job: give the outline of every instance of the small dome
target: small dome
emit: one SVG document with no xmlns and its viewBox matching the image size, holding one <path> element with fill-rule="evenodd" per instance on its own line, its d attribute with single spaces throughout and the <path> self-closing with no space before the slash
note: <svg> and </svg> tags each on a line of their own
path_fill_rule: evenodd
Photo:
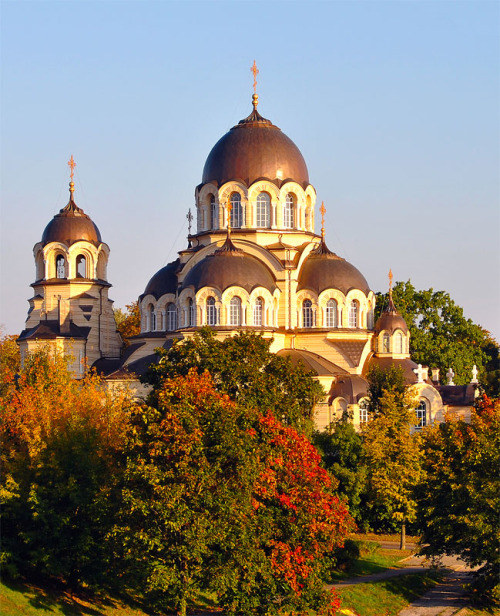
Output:
<svg viewBox="0 0 500 616">
<path fill-rule="evenodd" d="M 252 113 L 229 131 L 215 144 L 206 161 L 203 172 L 202 183 L 215 182 L 220 186 L 226 182 L 233 180 L 241 181 L 248 186 L 259 179 L 265 178 L 274 182 L 279 186 L 285 180 L 292 180 L 306 188 L 309 183 L 309 177 L 307 167 L 301 152 L 293 142 L 279 128 L 263 117 L 254 109 Z"/>
<path fill-rule="evenodd" d="M 70 181 L 70 200 L 66 206 L 49 222 L 44 231 L 42 237 L 42 244 L 45 245 L 51 242 L 62 242 L 68 246 L 78 241 L 86 241 L 91 242 L 97 246 L 102 242 L 100 233 L 97 227 L 86 213 L 74 203 L 73 196 L 74 184 Z"/>
<path fill-rule="evenodd" d="M 226 240 L 224 246 L 202 260 L 189 271 L 183 283 L 183 288 L 192 287 L 197 291 L 204 287 L 215 287 L 221 292 L 232 286 L 240 286 L 250 293 L 252 289 L 258 286 L 264 287 L 272 293 L 277 286 L 273 275 L 266 265 L 254 257 L 245 253 L 234 246 L 230 240 Z"/>
<path fill-rule="evenodd" d="M 363 376 L 367 376 L 371 367 L 377 366 L 384 371 L 388 371 L 393 366 L 400 367 L 403 371 L 406 384 L 410 385 L 417 383 L 417 377 L 414 370 L 418 368 L 417 364 L 410 359 L 394 359 L 390 357 L 382 357 L 372 356 L 365 365 L 363 371 Z"/>
<path fill-rule="evenodd" d="M 145 289 L 144 293 L 141 297 L 151 294 L 157 299 L 166 294 L 176 294 L 177 288 L 177 270 L 179 266 L 179 258 L 177 260 L 168 264 L 157 272 L 149 281 Z"/>
<path fill-rule="evenodd" d="M 397 311 L 392 299 L 392 293 L 390 293 L 388 306 L 382 313 L 375 325 L 374 329 L 377 334 L 383 331 L 386 331 L 392 333 L 399 329 L 403 331 L 406 335 L 408 332 L 408 328 L 405 320 Z"/>
<path fill-rule="evenodd" d="M 370 291 L 369 285 L 363 275 L 352 265 L 344 259 L 340 257 L 328 250 L 323 241 L 317 250 L 310 253 L 303 265 L 298 278 L 298 290 L 305 289 L 310 289 L 318 294 L 327 289 L 336 289 L 346 294 L 352 289 L 358 289 L 367 295 Z"/>
<path fill-rule="evenodd" d="M 328 404 L 331 405 L 334 399 L 340 397 L 345 399 L 348 404 L 355 404 L 368 394 L 368 384 L 366 380 L 359 375 L 342 374 L 337 376 L 332 384 L 329 394 Z"/>
</svg>

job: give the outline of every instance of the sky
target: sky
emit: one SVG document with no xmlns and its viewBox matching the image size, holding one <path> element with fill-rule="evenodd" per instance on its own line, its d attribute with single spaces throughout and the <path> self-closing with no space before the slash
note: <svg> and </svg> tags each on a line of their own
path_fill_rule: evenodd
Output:
<svg viewBox="0 0 500 616">
<path fill-rule="evenodd" d="M 33 249 L 48 222 L 68 202 L 69 158 L 75 158 L 75 201 L 94 221 L 111 250 L 108 275 L 115 307 L 124 307 L 139 297 L 152 275 L 187 246 L 187 211 L 194 208 L 194 191 L 211 148 L 226 131 L 250 113 L 253 78 L 250 68 L 255 58 L 258 68 L 259 110 L 295 142 L 305 158 L 318 199 L 327 208 L 325 228 L 328 247 L 358 267 L 374 291 L 387 291 L 389 268 L 398 282 L 410 280 L 417 289 L 446 290 L 468 317 L 500 339 L 500 4 L 497 0 L 287 1 L 120 1 L 0 1 L 1 68 L 1 172 L 0 323 L 9 335 L 23 330 L 35 275 Z"/>
</svg>

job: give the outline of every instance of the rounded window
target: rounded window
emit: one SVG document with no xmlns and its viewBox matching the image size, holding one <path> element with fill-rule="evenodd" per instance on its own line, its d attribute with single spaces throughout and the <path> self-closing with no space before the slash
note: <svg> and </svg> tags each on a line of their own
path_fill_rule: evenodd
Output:
<svg viewBox="0 0 500 616">
<path fill-rule="evenodd" d="M 308 328 L 313 328 L 313 311 L 312 304 L 311 300 L 307 299 L 303 303 L 302 309 L 303 313 L 303 327 Z"/>
<path fill-rule="evenodd" d="M 293 229 L 295 225 L 295 204 L 296 200 L 294 195 L 292 193 L 288 193 L 286 197 L 283 216 L 283 224 L 284 228 Z"/>
<path fill-rule="evenodd" d="M 257 199 L 256 208 L 256 227 L 267 228 L 270 226 L 270 207 L 271 201 L 270 197 L 268 193 L 263 192 L 258 195 Z"/>
<path fill-rule="evenodd" d="M 240 194 L 235 192 L 231 194 L 231 200 L 230 198 L 231 205 L 231 209 L 230 222 L 232 228 L 241 228 L 242 224 L 242 211 L 241 198 Z"/>
</svg>

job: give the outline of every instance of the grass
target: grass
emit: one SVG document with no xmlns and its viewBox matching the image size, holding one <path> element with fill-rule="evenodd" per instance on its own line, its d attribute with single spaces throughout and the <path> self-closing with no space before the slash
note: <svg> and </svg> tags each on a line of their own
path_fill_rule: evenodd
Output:
<svg viewBox="0 0 500 616">
<path fill-rule="evenodd" d="M 387 541 L 399 543 L 400 539 L 400 534 L 386 534 L 364 533 L 355 533 L 348 536 L 355 540 L 371 541 L 376 542 L 387 542 Z M 406 542 L 416 544 L 420 538 L 417 536 L 406 535 Z"/>
<path fill-rule="evenodd" d="M 439 581 L 438 572 L 429 570 L 428 572 L 410 574 L 366 584 L 359 584 L 336 591 L 342 600 L 342 609 L 351 611 L 360 616 L 396 616 L 401 609 L 436 585 Z"/>
</svg>

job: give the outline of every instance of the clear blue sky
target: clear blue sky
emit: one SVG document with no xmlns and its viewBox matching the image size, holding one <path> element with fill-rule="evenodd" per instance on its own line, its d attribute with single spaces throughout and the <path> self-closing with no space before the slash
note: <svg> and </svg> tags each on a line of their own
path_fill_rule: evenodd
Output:
<svg viewBox="0 0 500 616">
<path fill-rule="evenodd" d="M 231 2 L 105 1 L 1 2 L 1 233 L 1 291 L 0 319 L 9 334 L 22 331 L 35 272 L 32 250 L 52 216 L 68 202 L 69 156 L 75 156 L 76 203 L 91 215 L 111 249 L 109 276 L 116 307 L 135 300 L 154 273 L 186 246 L 187 210 L 194 205 L 194 188 L 200 181 L 205 158 L 216 141 L 251 110 L 252 78 L 250 67 L 255 57 L 258 65 L 259 110 L 281 128 L 300 148 L 309 167 L 310 179 L 327 208 L 327 244 L 361 270 L 374 290 L 386 290 L 389 267 L 397 280 L 411 280 L 416 287 L 448 291 L 469 317 L 500 338 L 499 56 L 499 1 L 431 1 Z"/>
</svg>

